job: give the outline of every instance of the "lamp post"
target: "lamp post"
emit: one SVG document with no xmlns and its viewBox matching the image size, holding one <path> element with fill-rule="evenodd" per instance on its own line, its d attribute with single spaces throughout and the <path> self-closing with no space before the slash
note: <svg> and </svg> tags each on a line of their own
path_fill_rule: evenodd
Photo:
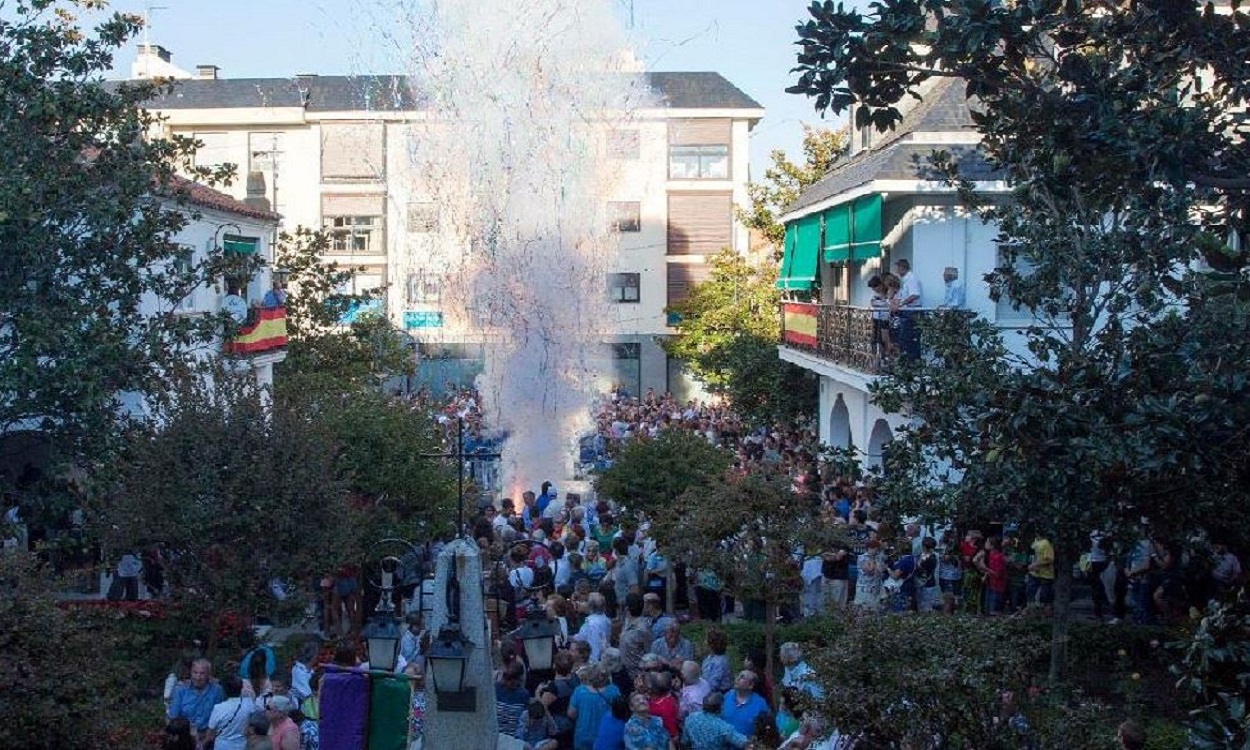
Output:
<svg viewBox="0 0 1250 750">
<path fill-rule="evenodd" d="M 362 632 L 362 636 L 366 639 L 370 667 L 394 673 L 397 665 L 400 642 L 402 635 L 393 608 L 392 598 L 395 581 L 395 574 L 400 565 L 399 558 L 388 556 L 382 559 L 380 564 L 381 574 L 380 597 L 372 619 Z"/>
<path fill-rule="evenodd" d="M 464 505 L 465 460 L 471 455 L 478 459 L 496 459 L 501 458 L 501 454 L 480 452 L 472 454 L 466 454 L 464 450 L 464 417 L 457 416 L 456 449 L 454 453 L 421 454 L 427 458 L 455 458 L 457 462 L 457 497 L 458 501 L 457 512 L 456 538 L 465 538 Z"/>
</svg>

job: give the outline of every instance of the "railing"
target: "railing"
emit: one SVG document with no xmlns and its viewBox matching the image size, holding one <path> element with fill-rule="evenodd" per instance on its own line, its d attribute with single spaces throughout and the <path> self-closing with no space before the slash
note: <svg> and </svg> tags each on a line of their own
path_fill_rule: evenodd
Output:
<svg viewBox="0 0 1250 750">
<path fill-rule="evenodd" d="M 891 314 L 886 310 L 845 305 L 823 305 L 807 303 L 783 303 L 781 343 L 788 347 L 809 352 L 823 359 L 870 374 L 881 373 L 893 358 L 919 358 L 919 341 L 916 322 L 931 311 L 924 309 L 913 309 Z"/>
<path fill-rule="evenodd" d="M 250 309 L 247 321 L 225 342 L 226 353 L 250 355 L 286 348 L 288 342 L 285 306 L 259 307 Z"/>
</svg>

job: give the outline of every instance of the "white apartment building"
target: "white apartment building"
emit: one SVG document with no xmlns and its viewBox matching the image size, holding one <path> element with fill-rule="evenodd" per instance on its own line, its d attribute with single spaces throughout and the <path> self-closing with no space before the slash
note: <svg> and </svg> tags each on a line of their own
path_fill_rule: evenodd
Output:
<svg viewBox="0 0 1250 750">
<path fill-rule="evenodd" d="M 150 103 L 164 119 L 165 133 L 193 136 L 204 144 L 197 156 L 198 165 L 237 164 L 240 179 L 228 189 L 235 198 L 271 208 L 282 216 L 282 228 L 322 227 L 334 237 L 328 260 L 366 269 L 353 280 L 357 290 L 386 286 L 385 310 L 394 322 L 415 337 L 432 381 L 463 380 L 472 375 L 488 339 L 483 332 L 446 327 L 441 292 L 441 268 L 421 264 L 423 248 L 439 241 L 440 208 L 416 194 L 407 145 L 425 117 L 419 92 L 413 92 L 405 76 L 296 76 L 292 78 L 228 79 L 213 65 L 200 66 L 190 75 L 173 66 L 171 54 L 157 45 L 142 46 L 131 75 L 184 77 L 170 94 Z M 607 206 L 621 240 L 617 266 L 602 283 L 613 304 L 608 338 L 613 358 L 611 377 L 635 394 L 647 389 L 685 391 L 685 379 L 656 342 L 675 332 L 664 308 L 684 298 L 691 286 L 707 277 L 706 258 L 725 247 L 747 252 L 747 231 L 734 219 L 733 206 L 746 203 L 750 131 L 764 115 L 762 106 L 714 72 L 653 72 L 644 74 L 661 106 L 636 113 L 628 130 L 613 133 L 613 158 L 619 161 L 620 181 Z"/>
<path fill-rule="evenodd" d="M 826 446 L 858 448 L 866 466 L 880 466 L 884 447 L 907 417 L 886 412 L 871 402 L 868 388 L 880 374 L 882 353 L 875 333 L 868 278 L 889 271 L 894 260 L 907 259 L 922 288 L 919 315 L 942 305 L 945 289 L 943 269 L 956 267 L 965 292 L 964 308 L 1007 329 L 1024 329 L 1031 321 L 1026 311 L 1013 309 L 1008 299 L 995 304 L 981 279 L 998 265 L 997 230 L 963 208 L 951 187 L 929 166 L 929 155 L 938 150 L 949 152 L 963 174 L 984 194 L 1004 194 L 1006 187 L 983 159 L 978 148 L 980 137 L 973 125 L 961 86 L 955 81 L 940 80 L 930 84 L 894 130 L 883 135 L 867 127 L 853 134 L 851 156 L 801 195 L 783 218 L 787 231 L 779 285 L 792 298 L 783 304 L 783 330 L 779 356 L 816 374 L 819 379 L 819 437 Z M 1008 336 L 1008 345 L 1019 344 L 1020 338 Z"/>
</svg>

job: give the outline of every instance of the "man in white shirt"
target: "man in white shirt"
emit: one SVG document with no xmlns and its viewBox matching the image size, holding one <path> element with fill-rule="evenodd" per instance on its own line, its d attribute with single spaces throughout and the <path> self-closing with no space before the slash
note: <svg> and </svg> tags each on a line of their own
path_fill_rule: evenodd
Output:
<svg viewBox="0 0 1250 750">
<path fill-rule="evenodd" d="M 946 267 L 943 272 L 943 277 L 945 284 L 945 290 L 943 302 L 938 308 L 944 310 L 953 310 L 962 309 L 965 305 L 965 290 L 963 281 L 959 277 L 959 270 L 954 267 Z"/>
<path fill-rule="evenodd" d="M 906 259 L 898 259 L 894 264 L 894 271 L 900 281 L 900 291 L 891 303 L 891 309 L 898 319 L 898 345 L 903 357 L 912 360 L 918 359 L 920 353 L 917 326 L 916 328 L 915 310 L 920 307 L 923 292 L 920 282 L 911 271 L 910 262 Z"/>
<path fill-rule="evenodd" d="M 603 595 L 596 592 L 591 594 L 588 598 L 589 615 L 573 639 L 589 644 L 590 650 L 590 663 L 597 663 L 601 657 L 603 650 L 609 646 L 612 626 L 611 621 L 604 613 L 606 605 Z"/>
</svg>

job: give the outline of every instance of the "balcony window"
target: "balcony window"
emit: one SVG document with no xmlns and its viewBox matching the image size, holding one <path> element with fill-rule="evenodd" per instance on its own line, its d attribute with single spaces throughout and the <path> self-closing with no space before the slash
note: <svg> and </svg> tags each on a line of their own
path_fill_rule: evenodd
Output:
<svg viewBox="0 0 1250 750">
<path fill-rule="evenodd" d="M 669 179 L 729 179 L 729 145 L 672 145 L 669 149 Z"/>
<path fill-rule="evenodd" d="M 323 227 L 329 232 L 331 252 L 337 254 L 379 254 L 385 250 L 382 240 L 382 216 L 336 216 L 323 219 Z"/>
<path fill-rule="evenodd" d="M 614 273 L 608 275 L 609 296 L 611 301 L 615 303 L 638 303 L 640 299 L 640 273 Z"/>
</svg>

